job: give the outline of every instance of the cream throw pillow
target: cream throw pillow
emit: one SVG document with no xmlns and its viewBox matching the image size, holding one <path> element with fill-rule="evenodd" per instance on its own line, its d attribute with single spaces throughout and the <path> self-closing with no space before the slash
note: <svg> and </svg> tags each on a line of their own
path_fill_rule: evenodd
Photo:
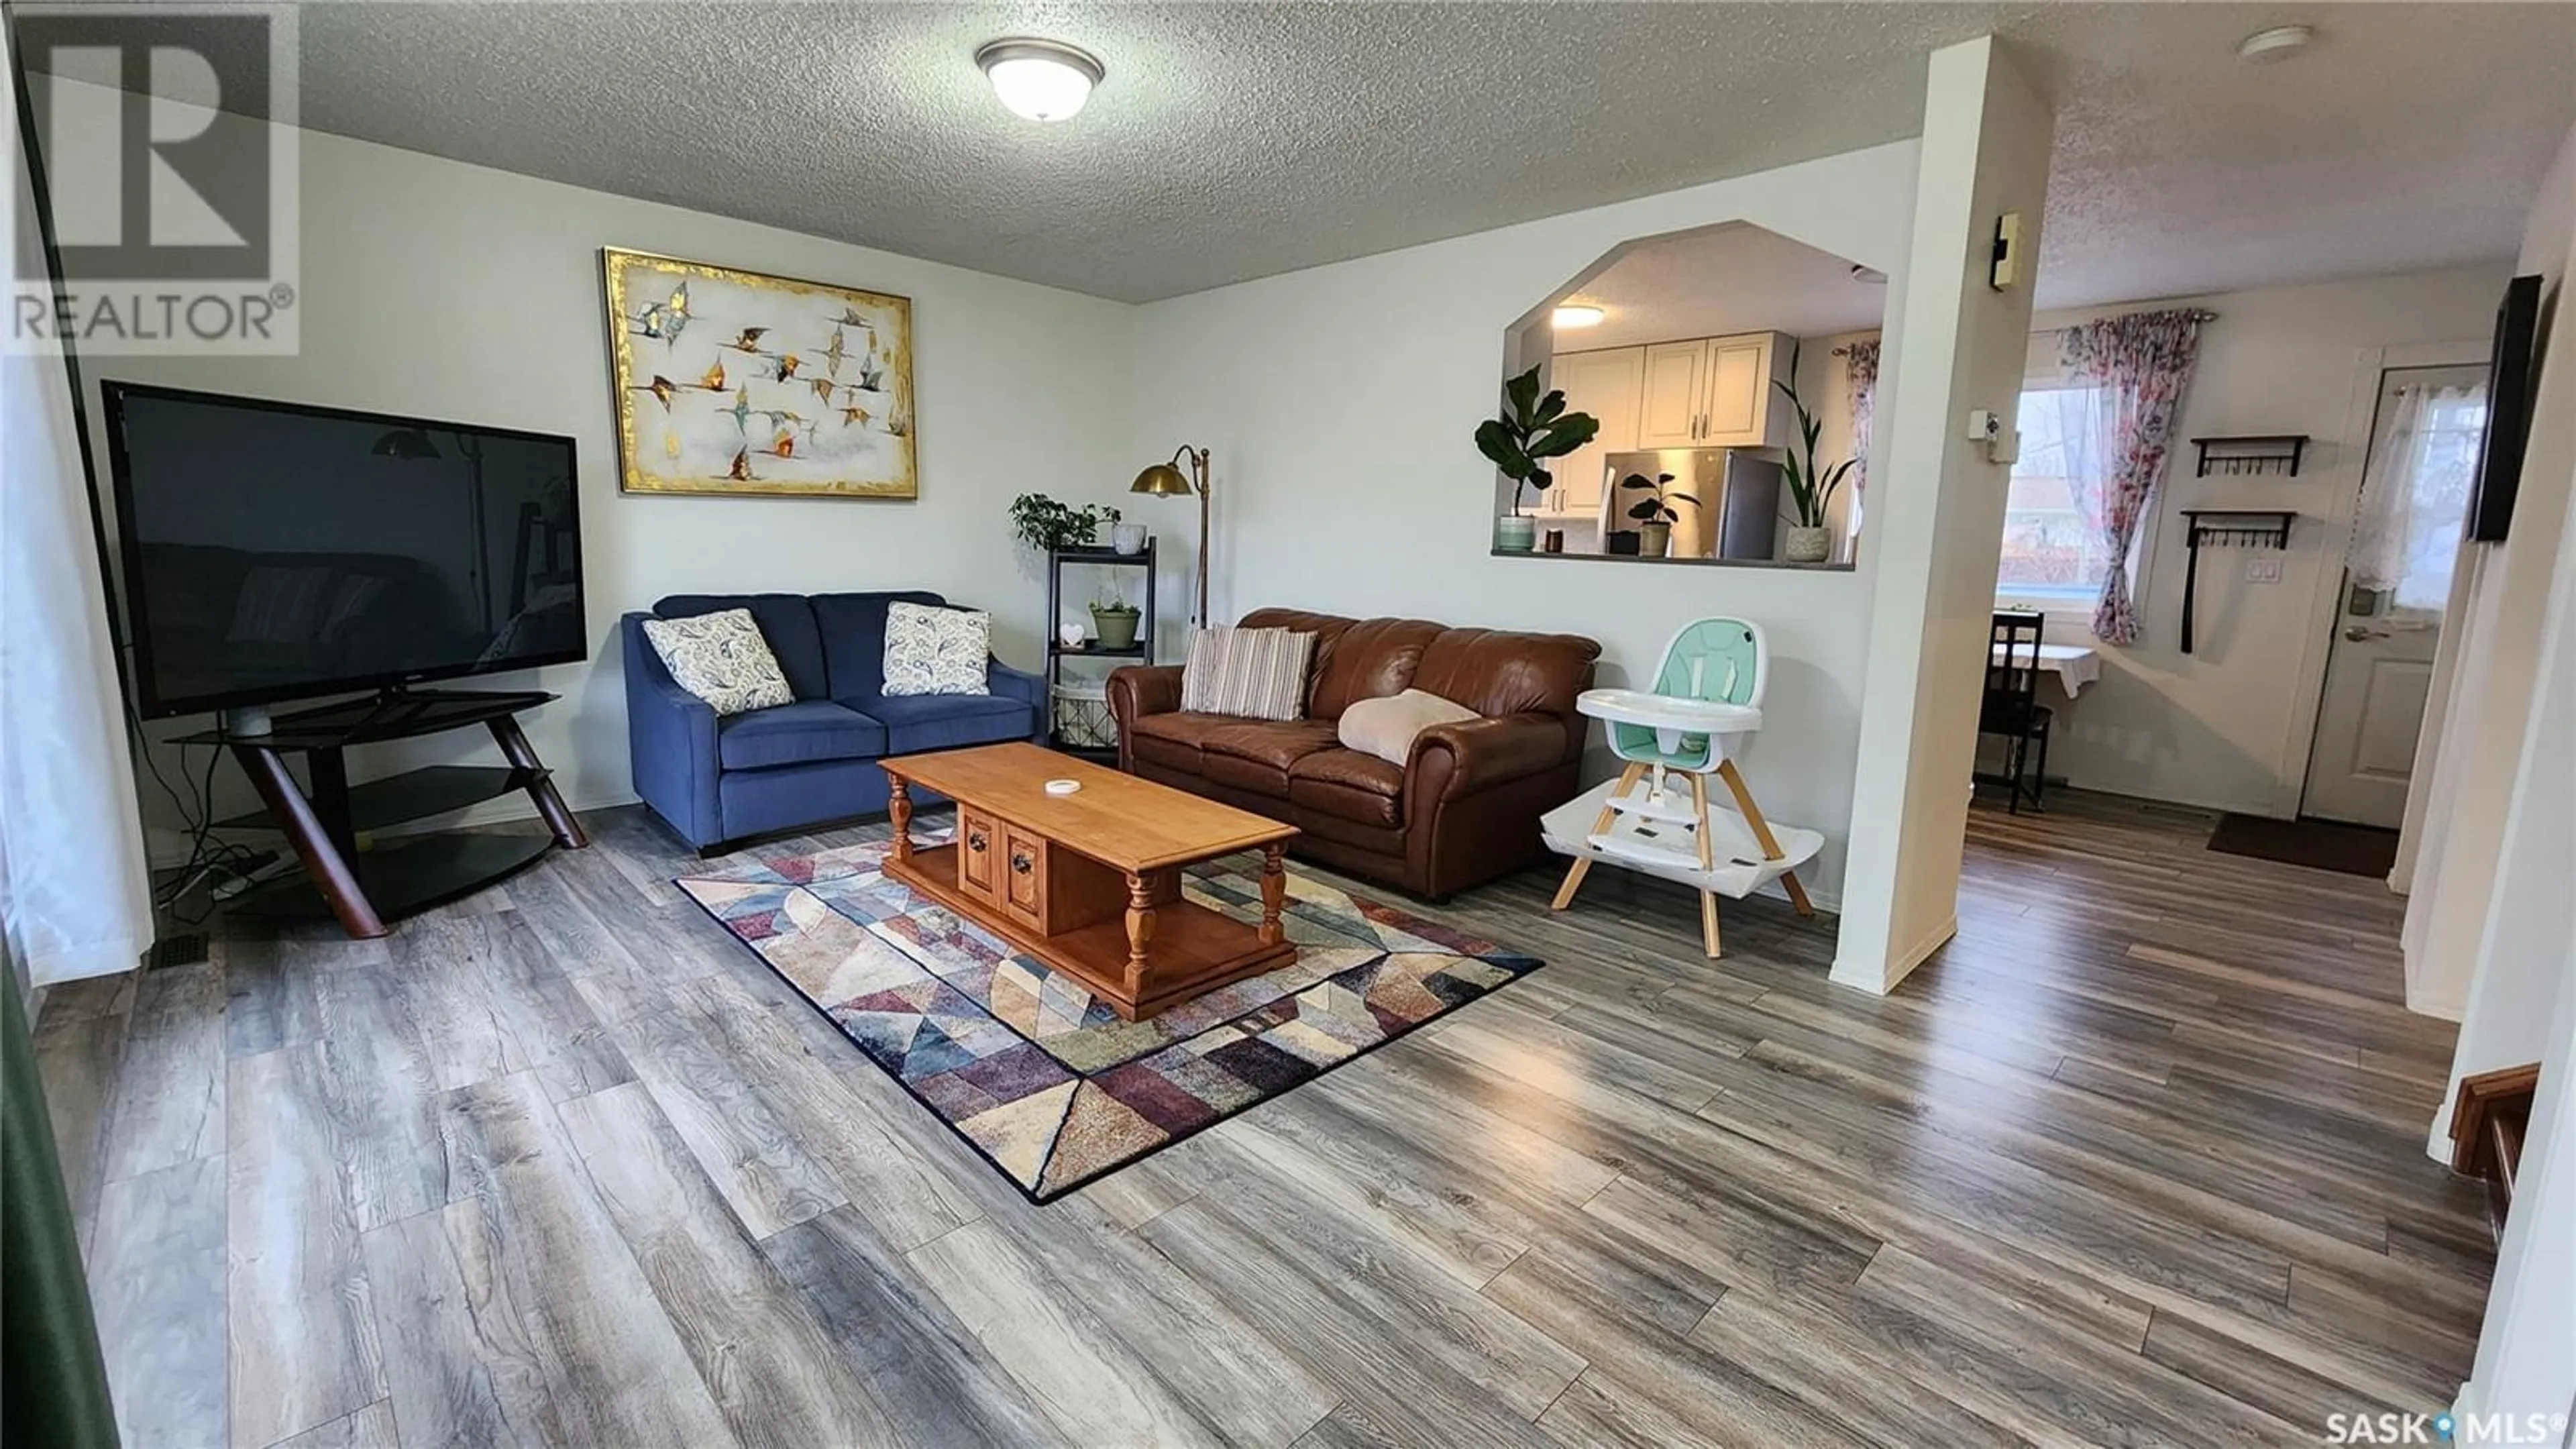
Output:
<svg viewBox="0 0 2576 1449">
<path fill-rule="evenodd" d="M 1194 637 L 1183 675 L 1182 710 L 1289 722 L 1302 718 L 1306 675 L 1317 636 L 1283 629 L 1249 629 L 1220 626 L 1200 629 Z"/>
<path fill-rule="evenodd" d="M 793 703 L 794 694 L 750 611 L 740 608 L 677 619 L 647 619 L 641 622 L 648 639 L 680 687 L 724 715 Z"/>
<path fill-rule="evenodd" d="M 1357 701 L 1346 708 L 1338 721 L 1338 738 L 1345 747 L 1381 758 L 1401 767 L 1407 764 L 1412 743 L 1422 731 L 1435 725 L 1478 719 L 1477 712 L 1425 691 L 1408 689 L 1398 695 Z"/>
<path fill-rule="evenodd" d="M 990 643 L 990 615 L 984 612 L 897 602 L 890 605 L 882 659 L 883 695 L 890 697 L 929 695 L 988 695 L 987 668 Z"/>
</svg>

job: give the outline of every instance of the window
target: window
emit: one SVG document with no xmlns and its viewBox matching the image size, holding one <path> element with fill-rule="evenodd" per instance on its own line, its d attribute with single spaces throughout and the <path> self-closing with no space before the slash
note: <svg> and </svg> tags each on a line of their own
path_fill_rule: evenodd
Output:
<svg viewBox="0 0 2576 1449">
<path fill-rule="evenodd" d="M 2032 602 L 2090 606 L 2111 563 L 2101 519 L 2106 444 L 2111 434 L 2108 391 L 2089 385 L 2051 382 L 2027 384 L 2018 402 L 2019 458 L 2011 471 L 1997 593 Z"/>
<path fill-rule="evenodd" d="M 2388 591 L 2391 612 L 2417 617 L 2438 617 L 2447 604 L 2462 524 L 2473 487 L 2487 418 L 2485 382 L 2469 369 L 2423 369 L 2382 393 L 2382 429 L 2368 466 L 2349 560 L 2355 584 Z"/>
</svg>

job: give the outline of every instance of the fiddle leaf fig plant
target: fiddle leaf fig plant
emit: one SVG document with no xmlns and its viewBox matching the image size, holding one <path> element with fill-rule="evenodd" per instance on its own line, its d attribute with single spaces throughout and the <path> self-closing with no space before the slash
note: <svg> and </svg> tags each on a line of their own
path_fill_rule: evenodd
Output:
<svg viewBox="0 0 2576 1449">
<path fill-rule="evenodd" d="M 1784 473 L 1799 526 L 1811 528 L 1827 527 L 1830 499 L 1859 460 L 1853 457 L 1820 470 L 1815 456 L 1822 426 L 1801 398 L 1795 386 L 1800 349 L 1793 349 L 1788 381 L 1772 380 L 1795 411 L 1803 447 L 1789 449 L 1784 460 Z"/>
<path fill-rule="evenodd" d="M 1641 474 L 1630 474 L 1619 483 L 1622 490 L 1643 490 L 1648 495 L 1637 499 L 1626 509 L 1627 517 L 1643 522 L 1670 524 L 1678 523 L 1678 512 L 1670 506 L 1676 500 L 1698 506 L 1700 501 L 1694 495 L 1670 490 L 1675 475 L 1660 473 L 1651 481 Z"/>
<path fill-rule="evenodd" d="M 1504 407 L 1498 417 L 1481 422 L 1474 435 L 1478 450 L 1515 484 L 1514 514 L 1521 512 L 1523 490 L 1542 495 L 1553 481 L 1544 461 L 1568 455 L 1590 442 L 1599 431 L 1599 420 L 1587 413 L 1569 412 L 1562 389 L 1540 393 L 1540 367 L 1534 366 L 1504 385 Z"/>
</svg>

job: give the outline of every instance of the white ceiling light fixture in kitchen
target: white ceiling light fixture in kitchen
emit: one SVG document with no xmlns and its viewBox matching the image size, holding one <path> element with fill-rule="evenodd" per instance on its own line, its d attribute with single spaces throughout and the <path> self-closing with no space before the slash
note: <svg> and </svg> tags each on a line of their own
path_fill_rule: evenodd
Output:
<svg viewBox="0 0 2576 1449">
<path fill-rule="evenodd" d="M 1097 58 L 1071 45 L 1039 38 L 1011 37 L 990 41 L 976 50 L 975 61 L 987 76 L 1003 106 L 1023 118 L 1043 123 L 1066 120 L 1082 109 L 1093 87 L 1104 77 L 1105 69 Z"/>
<path fill-rule="evenodd" d="M 2262 30 L 2247 37 L 2237 47 L 2238 59 L 2251 64 L 2271 64 L 2290 58 L 2309 45 L 2315 38 L 2315 30 L 2307 24 L 2290 24 Z"/>
<path fill-rule="evenodd" d="M 1587 328 L 1599 325 L 1606 315 L 1602 307 L 1583 304 L 1557 306 L 1552 313 L 1552 326 L 1559 330 Z"/>
</svg>

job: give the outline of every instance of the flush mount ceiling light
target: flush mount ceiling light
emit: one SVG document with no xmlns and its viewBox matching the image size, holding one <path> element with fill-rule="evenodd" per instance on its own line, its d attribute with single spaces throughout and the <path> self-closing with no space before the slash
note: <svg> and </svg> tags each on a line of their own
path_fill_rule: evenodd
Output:
<svg viewBox="0 0 2576 1449">
<path fill-rule="evenodd" d="M 1577 329 L 1595 326 L 1602 322 L 1606 314 L 1603 308 L 1591 305 L 1575 304 L 1556 307 L 1552 313 L 1552 324 L 1555 329 Z"/>
<path fill-rule="evenodd" d="M 987 76 L 1002 104 L 1015 114 L 1040 123 L 1065 120 L 1080 111 L 1092 89 L 1106 74 L 1100 60 L 1081 49 L 1055 41 L 1022 36 L 989 41 L 975 52 L 975 61 Z"/>
<path fill-rule="evenodd" d="M 2253 64 L 2270 64 L 2289 58 L 2310 44 L 2316 35 L 2313 27 L 2303 24 L 2292 24 L 2263 30 L 2245 38 L 2237 48 L 2238 59 Z"/>
</svg>

